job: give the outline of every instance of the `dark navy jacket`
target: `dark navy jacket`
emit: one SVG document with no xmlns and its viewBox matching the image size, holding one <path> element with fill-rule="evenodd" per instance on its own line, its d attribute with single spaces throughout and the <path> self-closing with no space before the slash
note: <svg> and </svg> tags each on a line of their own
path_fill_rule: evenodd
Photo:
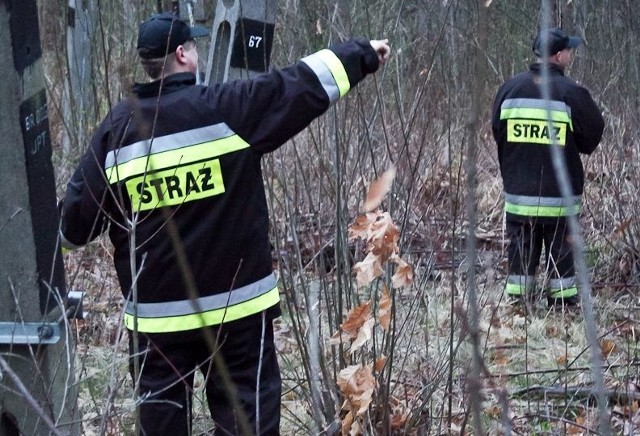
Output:
<svg viewBox="0 0 640 436">
<path fill-rule="evenodd" d="M 600 142 L 604 126 L 603 117 L 588 91 L 566 76 L 560 66 L 549 64 L 550 101 L 543 100 L 541 94 L 541 64 L 533 64 L 528 71 L 515 76 L 500 87 L 494 102 L 492 116 L 492 131 L 498 147 L 498 157 L 506 195 L 505 204 L 508 218 L 514 219 L 533 216 L 555 218 L 577 213 L 584 184 L 584 174 L 580 154 L 591 154 Z M 561 194 L 552 161 L 552 145 L 555 140 L 563 152 L 566 159 L 572 191 L 576 202 L 574 207 L 568 207 L 561 200 Z"/>
<path fill-rule="evenodd" d="M 63 211 L 61 237 L 66 247 L 82 246 L 100 234 L 109 222 L 109 235 L 114 247 L 114 262 L 124 296 L 128 301 L 126 324 L 131 329 L 132 315 L 137 314 L 139 331 L 164 332 L 186 330 L 242 318 L 279 305 L 268 235 L 268 213 L 261 171 L 262 154 L 275 150 L 307 126 L 368 74 L 376 71 L 379 65 L 377 55 L 367 40 L 353 40 L 313 54 L 293 65 L 254 78 L 209 86 L 196 85 L 193 73 L 179 73 L 153 83 L 135 86 L 135 96 L 123 101 L 112 109 L 93 137 L 90 147 L 68 185 Z M 138 303 L 134 308 L 131 301 L 132 277 L 129 257 L 131 243 L 135 245 Z M 188 287 L 195 288 L 199 299 L 194 303 L 190 298 Z M 131 240 L 130 223 L 136 217 L 135 240 Z"/>
</svg>

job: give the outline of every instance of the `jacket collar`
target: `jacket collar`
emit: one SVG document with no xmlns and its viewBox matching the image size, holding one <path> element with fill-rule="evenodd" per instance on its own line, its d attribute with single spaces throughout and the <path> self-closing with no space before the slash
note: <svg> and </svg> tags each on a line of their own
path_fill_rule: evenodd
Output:
<svg viewBox="0 0 640 436">
<path fill-rule="evenodd" d="M 560 66 L 556 64 L 552 63 L 548 63 L 548 70 L 551 74 L 564 76 L 564 69 Z M 542 69 L 544 64 L 540 63 L 535 63 L 529 66 L 529 68 L 531 72 L 538 75 L 541 74 Z"/>
<path fill-rule="evenodd" d="M 173 92 L 189 86 L 195 85 L 196 81 L 195 74 L 188 72 L 184 72 L 171 75 L 159 80 L 147 83 L 135 83 L 132 88 L 132 91 L 140 98 L 157 96 L 161 93 L 164 94 Z"/>
</svg>

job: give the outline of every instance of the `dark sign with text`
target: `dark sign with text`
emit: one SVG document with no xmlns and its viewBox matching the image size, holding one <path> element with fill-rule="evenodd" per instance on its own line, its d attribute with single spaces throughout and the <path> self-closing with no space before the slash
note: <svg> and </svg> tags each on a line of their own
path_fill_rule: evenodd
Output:
<svg viewBox="0 0 640 436">
<path fill-rule="evenodd" d="M 65 294 L 64 272 L 61 255 L 57 248 L 58 220 L 54 175 L 51 159 L 52 152 L 50 138 L 48 118 L 48 110 L 45 89 L 42 90 L 20 104 L 20 120 L 23 137 L 29 190 L 29 200 L 33 232 L 36 247 L 36 258 L 39 278 L 40 300 L 40 308 L 43 314 L 49 311 L 57 303 L 49 290 L 55 288 L 61 295 Z"/>
</svg>

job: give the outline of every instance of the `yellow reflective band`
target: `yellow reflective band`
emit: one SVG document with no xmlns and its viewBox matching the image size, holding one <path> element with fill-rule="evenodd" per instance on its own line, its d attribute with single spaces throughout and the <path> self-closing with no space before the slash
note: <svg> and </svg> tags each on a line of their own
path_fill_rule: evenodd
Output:
<svg viewBox="0 0 640 436">
<path fill-rule="evenodd" d="M 553 123 L 550 130 L 547 121 L 526 120 L 516 119 L 509 119 L 507 122 L 507 139 L 509 142 L 526 143 L 533 143 L 551 145 L 554 137 L 557 145 L 564 146 L 566 143 L 566 132 L 567 124 L 563 123 Z"/>
<path fill-rule="evenodd" d="M 526 286 L 524 285 L 508 283 L 506 285 L 506 293 L 509 295 L 518 296 L 525 295 L 526 290 Z"/>
<path fill-rule="evenodd" d="M 279 303 L 280 300 L 278 288 L 274 287 L 272 290 L 260 296 L 248 301 L 232 306 L 200 313 L 170 317 L 147 318 L 137 317 L 137 328 L 139 332 L 148 333 L 169 333 L 196 329 L 211 326 L 244 318 L 251 315 L 261 312 Z M 125 313 L 124 318 L 125 326 L 130 330 L 134 330 L 134 321 L 135 317 L 131 314 Z"/>
<path fill-rule="evenodd" d="M 558 206 L 518 205 L 507 202 L 505 202 L 505 211 L 512 214 L 525 216 L 540 217 L 561 217 L 579 214 L 580 210 L 580 205 L 577 204 L 570 207 Z"/>
<path fill-rule="evenodd" d="M 165 169 L 178 165 L 182 165 L 204 160 L 208 158 L 218 157 L 225 154 L 241 150 L 251 146 L 236 134 L 231 136 L 221 139 L 188 146 L 173 150 L 166 151 L 133 159 L 121 164 L 110 167 L 105 169 L 109 183 L 114 183 L 128 178 L 134 176 L 142 175 L 148 172 Z"/>
<path fill-rule="evenodd" d="M 578 290 L 577 287 L 570 287 L 572 288 L 568 288 L 561 290 L 550 290 L 549 293 L 549 297 L 552 298 L 565 298 L 574 296 L 578 294 Z"/>
<path fill-rule="evenodd" d="M 131 201 L 133 211 L 143 211 L 168 206 L 172 206 L 221 194 L 225 192 L 219 159 L 212 160 L 146 174 L 126 181 L 126 185 Z"/>
<path fill-rule="evenodd" d="M 316 53 L 316 54 L 325 64 L 328 67 L 332 74 L 340 93 L 340 97 L 342 97 L 350 90 L 350 83 L 345 69 L 342 63 L 336 55 L 335 53 L 328 49 L 324 49 Z"/>
</svg>

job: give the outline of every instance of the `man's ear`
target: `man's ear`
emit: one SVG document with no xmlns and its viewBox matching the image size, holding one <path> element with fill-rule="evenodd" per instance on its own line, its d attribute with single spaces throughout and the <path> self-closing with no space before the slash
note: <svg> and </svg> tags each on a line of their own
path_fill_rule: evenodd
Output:
<svg viewBox="0 0 640 436">
<path fill-rule="evenodd" d="M 185 49 L 183 45 L 179 45 L 176 49 L 174 53 L 174 55 L 178 64 L 181 65 L 185 64 L 187 62 L 187 58 L 185 53 Z"/>
</svg>

